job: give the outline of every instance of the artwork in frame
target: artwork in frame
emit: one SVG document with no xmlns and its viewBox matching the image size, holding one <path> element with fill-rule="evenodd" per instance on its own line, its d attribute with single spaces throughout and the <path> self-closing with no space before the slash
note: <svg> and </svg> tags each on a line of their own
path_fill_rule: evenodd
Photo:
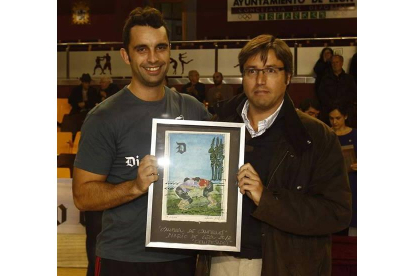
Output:
<svg viewBox="0 0 414 276">
<path fill-rule="evenodd" d="M 245 125 L 240 123 L 228 123 L 218 122 L 153 119 L 151 154 L 157 156 L 159 179 L 150 186 L 149 191 L 146 242 L 147 247 L 234 251 L 240 251 L 242 196 L 237 185 L 237 171 L 244 161 L 244 145 Z"/>
<path fill-rule="evenodd" d="M 205 222 L 209 221 L 220 222 L 226 222 L 227 212 L 228 174 L 229 148 L 229 133 L 183 131 L 166 131 L 164 158 L 169 161 L 168 166 L 164 166 L 163 191 L 163 207 L 162 220 L 173 221 L 188 221 Z"/>
</svg>

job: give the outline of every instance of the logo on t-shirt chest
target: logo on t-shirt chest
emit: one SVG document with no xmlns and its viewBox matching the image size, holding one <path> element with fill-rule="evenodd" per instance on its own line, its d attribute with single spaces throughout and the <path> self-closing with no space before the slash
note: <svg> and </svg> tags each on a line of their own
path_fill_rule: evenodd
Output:
<svg viewBox="0 0 414 276">
<path fill-rule="evenodd" d="M 125 160 L 126 166 L 130 167 L 139 166 L 139 157 L 138 155 L 135 157 L 125 157 L 126 161 Z"/>
</svg>

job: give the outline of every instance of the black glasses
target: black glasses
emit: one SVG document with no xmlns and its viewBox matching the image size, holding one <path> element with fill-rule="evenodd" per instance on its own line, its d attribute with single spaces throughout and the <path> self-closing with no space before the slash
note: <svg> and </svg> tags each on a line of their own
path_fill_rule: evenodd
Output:
<svg viewBox="0 0 414 276">
<path fill-rule="evenodd" d="M 248 68 L 243 70 L 245 76 L 250 77 L 257 77 L 260 71 L 261 72 L 268 77 L 274 77 L 278 75 L 280 71 L 284 70 L 286 68 L 282 67 L 268 67 L 266 68 L 261 69 L 253 68 Z"/>
</svg>

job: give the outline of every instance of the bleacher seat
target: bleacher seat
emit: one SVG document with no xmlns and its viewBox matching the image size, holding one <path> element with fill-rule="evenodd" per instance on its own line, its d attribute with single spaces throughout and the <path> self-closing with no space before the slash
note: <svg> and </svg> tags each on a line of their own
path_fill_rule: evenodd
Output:
<svg viewBox="0 0 414 276">
<path fill-rule="evenodd" d="M 57 154 L 66 153 L 72 153 L 72 148 L 73 144 L 72 139 L 72 133 L 70 132 L 57 132 Z"/>
<path fill-rule="evenodd" d="M 60 123 L 62 123 L 64 115 L 67 114 L 69 114 L 71 110 L 71 106 L 68 102 L 68 99 L 66 98 L 57 98 L 57 121 Z"/>
<path fill-rule="evenodd" d="M 68 168 L 57 168 L 57 178 L 71 178 L 70 171 L 70 169 Z"/>
<path fill-rule="evenodd" d="M 76 154 L 78 150 L 79 141 L 80 141 L 81 132 L 79 130 L 76 134 L 73 144 L 72 151 L 73 154 Z"/>
</svg>

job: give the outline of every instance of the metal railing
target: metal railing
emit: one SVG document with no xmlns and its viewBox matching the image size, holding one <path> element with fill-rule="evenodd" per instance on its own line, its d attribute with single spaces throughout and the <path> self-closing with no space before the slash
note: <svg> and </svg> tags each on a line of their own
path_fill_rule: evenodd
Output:
<svg viewBox="0 0 414 276">
<path fill-rule="evenodd" d="M 221 40 L 202 40 L 180 41 L 172 41 L 170 42 L 172 46 L 176 45 L 176 49 L 179 49 L 181 44 L 182 50 L 189 46 L 194 46 L 197 44 L 203 45 L 204 44 L 213 45 L 215 50 L 215 71 L 218 71 L 218 54 L 219 46 L 223 45 L 226 49 L 227 44 L 235 45 L 231 48 L 242 48 L 241 44 L 248 42 L 251 39 L 223 39 Z M 303 46 L 301 42 L 305 42 L 307 45 L 314 41 L 327 41 L 333 44 L 336 41 L 350 41 L 350 45 L 354 45 L 357 41 L 357 37 L 325 37 L 321 38 L 288 38 L 280 39 L 288 43 L 293 41 L 294 53 L 294 76 L 297 76 L 298 60 L 297 58 L 298 54 L 298 48 Z M 121 42 L 70 42 L 66 43 L 57 43 L 57 46 L 65 46 L 66 56 L 66 76 L 69 80 L 69 74 L 70 64 L 69 60 L 70 56 L 70 50 L 71 46 L 89 46 L 87 50 L 91 51 L 93 46 L 99 46 L 112 45 L 121 46 L 124 44 Z"/>
</svg>

